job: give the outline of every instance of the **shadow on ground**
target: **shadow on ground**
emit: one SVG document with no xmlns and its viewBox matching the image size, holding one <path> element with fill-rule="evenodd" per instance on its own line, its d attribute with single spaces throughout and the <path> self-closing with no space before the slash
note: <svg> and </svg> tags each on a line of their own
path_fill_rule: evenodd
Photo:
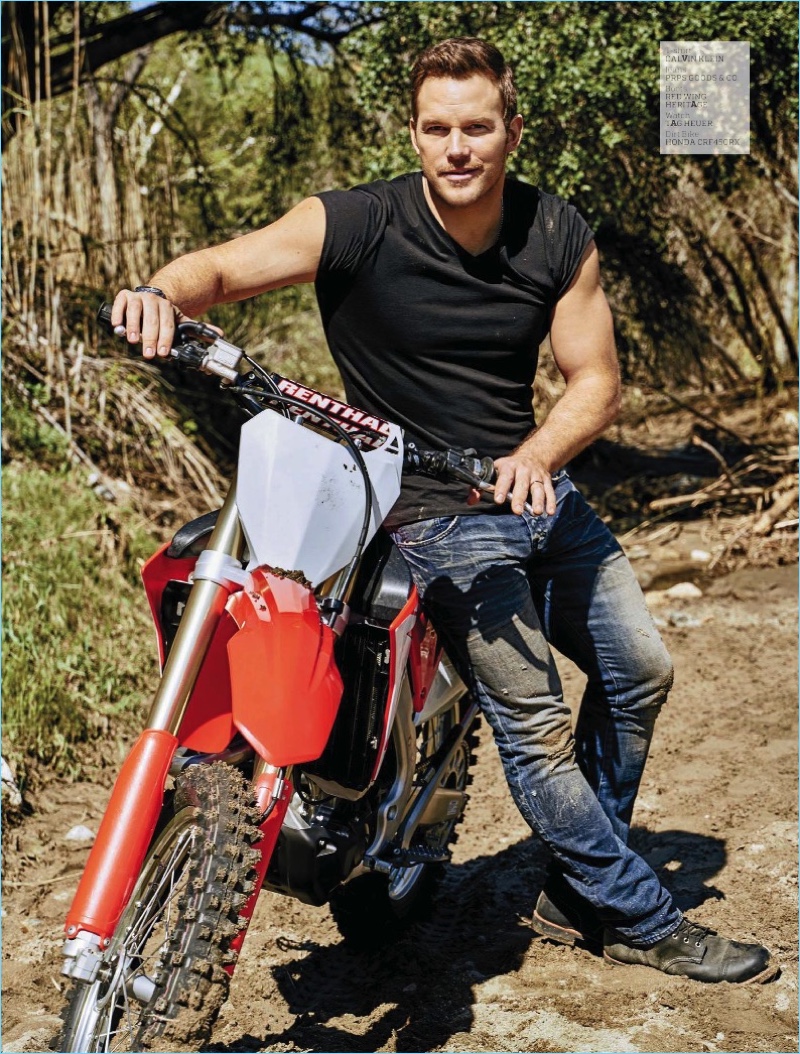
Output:
<svg viewBox="0 0 800 1054">
<path fill-rule="evenodd" d="M 418 924 L 389 950 L 362 953 L 343 944 L 321 945 L 312 941 L 283 944 L 282 951 L 296 952 L 296 957 L 271 971 L 295 1022 L 287 1029 L 258 1038 L 251 1034 L 231 1045 L 212 1048 L 222 1054 L 275 1050 L 370 1052 L 390 1046 L 398 1051 L 436 1050 L 456 1034 L 469 1031 L 473 1022 L 473 985 L 518 971 L 533 941 L 541 940 L 529 926 L 535 897 L 544 877 L 547 855 L 540 843 L 534 837 L 489 855 L 450 867 L 436 898 L 436 909 L 430 921 Z M 675 830 L 656 833 L 636 828 L 631 840 L 674 892 L 680 907 L 688 910 L 723 894 L 708 882 L 724 864 L 726 855 L 723 840 Z M 264 1021 L 270 1020 L 269 1005 L 264 1006 Z"/>
</svg>

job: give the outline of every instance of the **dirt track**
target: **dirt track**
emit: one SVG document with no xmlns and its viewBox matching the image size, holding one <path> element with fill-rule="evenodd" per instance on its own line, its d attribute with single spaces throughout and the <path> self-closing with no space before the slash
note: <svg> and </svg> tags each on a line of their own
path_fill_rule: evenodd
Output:
<svg viewBox="0 0 800 1054">
<path fill-rule="evenodd" d="M 742 571 L 712 583 L 702 598 L 683 601 L 657 598 L 654 606 L 677 666 L 676 688 L 661 717 L 635 816 L 634 841 L 694 918 L 728 935 L 766 942 L 783 966 L 780 978 L 765 987 L 706 986 L 638 968 L 613 968 L 586 950 L 558 947 L 535 936 L 526 923 L 544 872 L 545 854 L 512 805 L 493 747 L 484 731 L 473 795 L 435 920 L 382 956 L 352 953 L 342 945 L 326 909 L 312 909 L 272 894 L 262 897 L 232 989 L 209 1051 L 261 1051 L 797 1051 L 797 830 L 796 699 L 797 567 Z M 35 803 L 36 811 L 10 836 L 3 910 L 3 1051 L 43 1051 L 58 1027 L 60 930 L 87 847 L 64 841 L 65 832 L 80 822 L 96 830 L 106 792 L 91 784 L 52 783 Z M 581 693 L 578 677 L 566 670 L 568 697 L 575 702 Z"/>
</svg>

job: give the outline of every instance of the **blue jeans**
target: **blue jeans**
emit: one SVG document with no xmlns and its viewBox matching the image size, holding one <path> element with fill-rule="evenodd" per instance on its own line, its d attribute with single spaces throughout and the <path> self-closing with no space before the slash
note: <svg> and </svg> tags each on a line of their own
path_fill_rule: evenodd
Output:
<svg viewBox="0 0 800 1054">
<path fill-rule="evenodd" d="M 656 718 L 672 684 L 672 664 L 650 616 L 634 574 L 618 543 L 563 471 L 553 476 L 558 508 L 553 517 L 490 513 L 431 519 L 399 526 L 392 532 L 440 636 L 468 680 L 495 735 L 508 783 L 522 815 L 554 855 L 550 881 L 563 882 L 592 906 L 603 923 L 637 945 L 650 946 L 675 929 L 682 916 L 650 866 L 627 846 L 631 816 Z M 572 660 L 588 677 L 573 736 L 570 710 L 564 701 L 550 643 Z"/>
</svg>

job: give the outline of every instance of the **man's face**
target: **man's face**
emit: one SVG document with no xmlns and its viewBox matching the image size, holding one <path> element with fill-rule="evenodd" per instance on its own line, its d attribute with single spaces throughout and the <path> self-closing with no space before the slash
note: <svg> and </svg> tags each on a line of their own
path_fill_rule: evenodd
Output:
<svg viewBox="0 0 800 1054">
<path fill-rule="evenodd" d="M 466 79 L 428 78 L 421 85 L 418 96 L 416 121 L 411 122 L 412 141 L 431 192 L 448 206 L 458 208 L 474 205 L 502 183 L 506 157 L 518 144 L 522 129 L 522 118 L 516 115 L 507 130 L 504 124 L 502 99 L 498 87 L 486 77 L 477 74 Z"/>
</svg>

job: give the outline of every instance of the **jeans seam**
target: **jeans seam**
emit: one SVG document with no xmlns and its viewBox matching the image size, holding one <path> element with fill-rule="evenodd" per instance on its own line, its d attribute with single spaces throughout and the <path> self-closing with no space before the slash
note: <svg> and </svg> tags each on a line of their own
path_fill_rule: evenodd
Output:
<svg viewBox="0 0 800 1054">
<path fill-rule="evenodd" d="M 546 845 L 551 849 L 551 844 L 549 840 L 542 832 L 543 825 L 536 822 L 536 818 L 528 801 L 528 794 L 524 786 L 519 770 L 515 754 L 511 751 L 510 760 L 517 792 L 517 805 L 523 811 L 519 805 L 520 801 L 524 803 L 525 811 L 529 814 L 525 818 Z M 486 686 L 478 680 L 484 699 L 488 702 L 492 715 L 497 719 L 497 709 L 495 700 Z M 498 727 L 502 727 L 503 721 L 497 720 Z M 508 770 L 505 765 L 506 776 L 508 780 Z M 497 736 L 495 732 L 495 741 Z"/>
<path fill-rule="evenodd" d="M 516 792 L 515 801 L 525 820 L 551 853 L 558 859 L 557 845 L 550 837 L 545 824 L 538 821 L 537 817 L 529 801 L 529 797 L 535 796 L 535 788 L 527 790 L 525 781 L 520 772 L 515 754 L 511 752 L 510 761 Z M 497 718 L 497 703 L 489 690 L 481 681 L 476 679 L 482 690 L 481 694 L 488 704 L 492 714 Z M 506 779 L 510 783 L 508 767 L 503 763 Z M 581 870 L 573 860 L 573 865 L 580 874 Z M 498 720 L 498 725 L 502 726 L 502 721 Z M 494 737 L 497 742 L 497 736 L 495 732 Z"/>
</svg>

